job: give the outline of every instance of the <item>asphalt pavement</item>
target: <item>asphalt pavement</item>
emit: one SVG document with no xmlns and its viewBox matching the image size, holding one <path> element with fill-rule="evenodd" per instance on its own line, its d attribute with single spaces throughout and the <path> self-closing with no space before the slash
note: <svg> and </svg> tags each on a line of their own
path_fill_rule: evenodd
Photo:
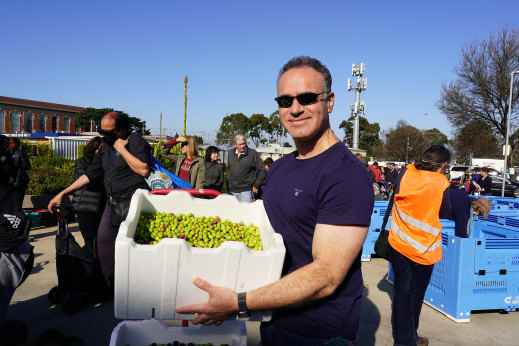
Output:
<svg viewBox="0 0 519 346">
<path fill-rule="evenodd" d="M 56 227 L 38 227 L 31 230 L 32 244 L 35 248 L 35 263 L 33 271 L 24 284 L 17 289 L 7 312 L 6 320 L 22 320 L 27 324 L 29 331 L 29 342 L 25 345 L 34 345 L 30 341 L 36 339 L 39 334 L 51 328 L 60 331 L 64 336 L 80 338 L 85 346 L 108 345 L 114 328 L 121 320 L 114 318 L 113 302 L 106 302 L 85 306 L 76 314 L 66 315 L 61 304 L 54 305 L 48 301 L 47 295 L 50 289 L 57 285 L 55 258 L 55 242 Z M 485 311 L 473 312 L 469 323 L 456 323 L 431 307 L 424 305 L 421 316 L 419 334 L 428 338 L 431 346 L 460 345 L 519 345 L 519 312 Z M 392 286 L 386 281 L 387 269 L 387 261 L 375 257 L 369 262 L 363 262 L 364 286 L 364 300 L 361 315 L 358 345 L 392 345 L 391 326 L 391 312 Z M 247 322 L 247 341 L 250 346 L 260 345 L 259 322 Z M 68 225 L 78 242 L 82 241 L 76 223 Z M 171 325 L 179 325 L 179 321 L 165 321 Z"/>
</svg>

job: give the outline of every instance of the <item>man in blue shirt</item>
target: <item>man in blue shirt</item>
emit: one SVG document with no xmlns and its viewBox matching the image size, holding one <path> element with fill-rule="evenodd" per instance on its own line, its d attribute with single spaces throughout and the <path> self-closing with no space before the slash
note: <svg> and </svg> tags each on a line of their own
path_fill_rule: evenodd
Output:
<svg viewBox="0 0 519 346">
<path fill-rule="evenodd" d="M 287 249 L 282 278 L 274 283 L 239 295 L 228 289 L 214 286 L 199 278 L 195 278 L 195 285 L 209 293 L 209 300 L 206 304 L 186 306 L 176 309 L 180 313 L 204 312 L 191 322 L 195 324 L 218 324 L 229 315 L 250 310 L 266 310 L 275 309 L 271 322 L 261 324 L 262 345 L 320 345 L 333 338 L 340 337 L 347 343 L 353 345 L 357 337 L 362 296 L 362 276 L 360 268 L 360 254 L 370 223 L 374 196 L 371 182 L 364 166 L 335 135 L 330 127 L 329 116 L 334 104 L 334 94 L 331 90 L 331 75 L 327 68 L 315 59 L 303 56 L 291 59 L 281 70 L 278 77 L 278 96 L 279 116 L 282 124 L 293 138 L 297 151 L 274 162 L 268 172 L 263 198 L 269 219 L 275 231 L 282 234 Z"/>
</svg>

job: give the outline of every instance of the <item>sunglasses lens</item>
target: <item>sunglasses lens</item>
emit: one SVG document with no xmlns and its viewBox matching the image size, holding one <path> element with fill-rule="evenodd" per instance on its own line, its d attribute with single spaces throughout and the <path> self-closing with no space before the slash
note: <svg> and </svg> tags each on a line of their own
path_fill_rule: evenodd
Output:
<svg viewBox="0 0 519 346">
<path fill-rule="evenodd" d="M 284 108 L 288 108 L 292 105 L 293 99 L 292 97 L 288 96 L 281 96 L 274 99 L 277 101 L 279 107 Z"/>
<path fill-rule="evenodd" d="M 298 103 L 304 106 L 312 104 L 316 102 L 319 94 L 311 93 L 305 93 L 297 96 Z"/>
</svg>

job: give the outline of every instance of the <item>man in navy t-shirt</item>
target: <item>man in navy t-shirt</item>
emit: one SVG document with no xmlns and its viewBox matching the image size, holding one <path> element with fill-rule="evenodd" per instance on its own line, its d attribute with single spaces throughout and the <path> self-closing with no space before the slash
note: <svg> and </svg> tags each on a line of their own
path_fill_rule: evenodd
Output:
<svg viewBox="0 0 519 346">
<path fill-rule="evenodd" d="M 206 304 L 186 306 L 176 309 L 180 313 L 202 312 L 192 323 L 219 324 L 223 319 L 236 312 L 243 314 L 250 310 L 264 310 L 275 309 L 271 322 L 261 324 L 262 345 L 320 345 L 333 338 L 340 337 L 349 344 L 353 344 L 357 337 L 362 291 L 362 282 L 360 254 L 370 223 L 374 200 L 373 188 L 366 170 L 362 164 L 335 135 L 330 127 L 329 116 L 334 104 L 334 94 L 331 90 L 331 75 L 327 68 L 315 59 L 303 56 L 291 59 L 281 70 L 278 77 L 278 103 L 280 120 L 295 142 L 297 151 L 274 162 L 268 173 L 263 198 L 269 219 L 276 232 L 282 234 L 287 249 L 283 271 L 283 277 L 275 283 L 238 295 L 229 289 L 213 286 L 199 278 L 195 278 L 195 285 L 209 293 L 210 298 Z"/>
</svg>

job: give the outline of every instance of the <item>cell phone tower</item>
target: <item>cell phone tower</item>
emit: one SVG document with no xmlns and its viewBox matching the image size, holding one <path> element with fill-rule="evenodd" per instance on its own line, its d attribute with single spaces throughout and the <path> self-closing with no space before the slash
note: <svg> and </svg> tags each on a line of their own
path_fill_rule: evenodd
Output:
<svg viewBox="0 0 519 346">
<path fill-rule="evenodd" d="M 352 64 L 352 76 L 357 78 L 355 87 L 352 86 L 352 79 L 348 77 L 348 91 L 355 90 L 355 104 L 349 103 L 351 115 L 355 116 L 354 117 L 353 138 L 353 149 L 359 149 L 359 114 L 361 113 L 365 115 L 365 103 L 360 101 L 360 93 L 366 89 L 367 85 L 367 78 L 362 78 L 363 74 L 365 70 L 365 63 L 361 63 L 359 64 Z"/>
</svg>

